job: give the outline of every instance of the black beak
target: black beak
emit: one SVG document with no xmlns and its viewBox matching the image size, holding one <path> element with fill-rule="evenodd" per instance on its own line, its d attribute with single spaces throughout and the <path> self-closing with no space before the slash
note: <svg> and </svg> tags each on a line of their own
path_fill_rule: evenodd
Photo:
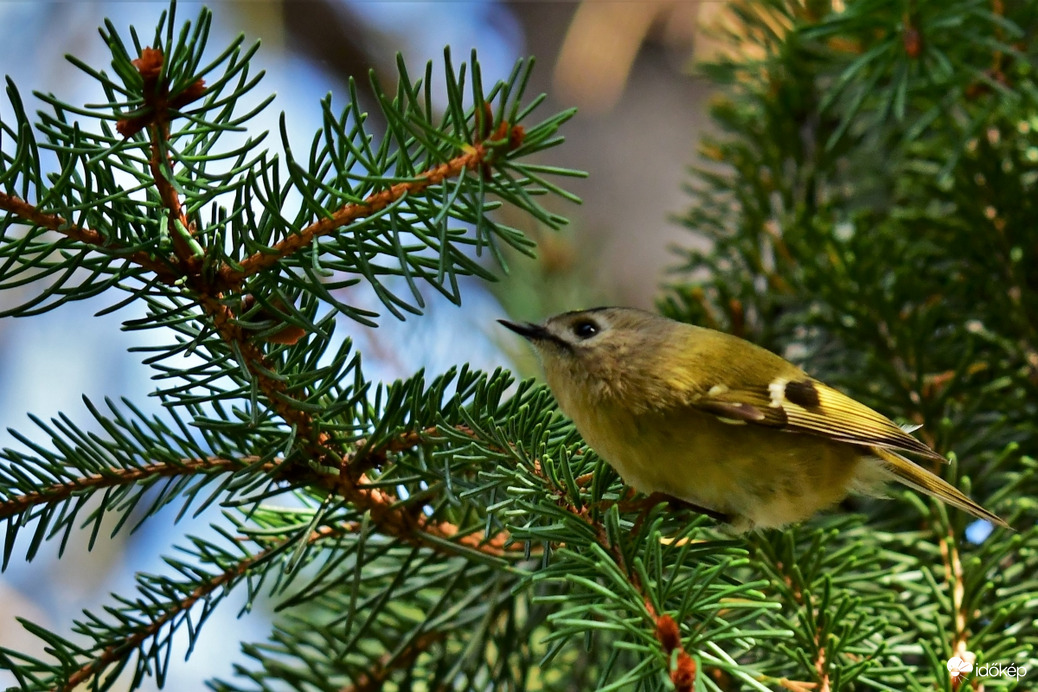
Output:
<svg viewBox="0 0 1038 692">
<path fill-rule="evenodd" d="M 498 322 L 512 331 L 531 341 L 540 341 L 553 338 L 543 326 L 531 323 L 514 323 L 504 320 L 499 319 Z"/>
<path fill-rule="evenodd" d="M 532 323 L 514 323 L 504 320 L 498 320 L 499 323 L 533 343 L 539 350 L 541 346 L 546 343 L 553 343 L 556 347 L 568 350 L 572 350 L 572 345 L 568 343 L 550 331 L 544 326 Z"/>
</svg>

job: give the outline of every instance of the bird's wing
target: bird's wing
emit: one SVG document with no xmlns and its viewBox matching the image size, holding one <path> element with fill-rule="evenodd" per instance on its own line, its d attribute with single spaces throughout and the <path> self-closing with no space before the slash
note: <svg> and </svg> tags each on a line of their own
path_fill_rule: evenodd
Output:
<svg viewBox="0 0 1038 692">
<path fill-rule="evenodd" d="M 887 450 L 874 448 L 874 453 L 883 460 L 887 470 L 892 473 L 896 480 L 909 487 L 939 499 L 944 502 L 967 512 L 979 518 L 985 519 L 1005 528 L 1011 528 L 1005 521 L 965 495 L 956 488 L 941 478 L 898 454 Z"/>
<path fill-rule="evenodd" d="M 758 388 L 734 388 L 719 384 L 692 398 L 690 404 L 725 421 L 767 426 L 788 431 L 814 435 L 849 443 L 890 449 L 942 461 L 946 460 L 885 416 L 816 380 L 807 377 L 802 379 L 779 379 Z"/>
</svg>

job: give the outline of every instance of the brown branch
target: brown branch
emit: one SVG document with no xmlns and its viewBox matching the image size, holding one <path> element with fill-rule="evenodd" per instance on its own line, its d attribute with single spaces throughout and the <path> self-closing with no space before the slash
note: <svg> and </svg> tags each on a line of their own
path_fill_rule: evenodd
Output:
<svg viewBox="0 0 1038 692">
<path fill-rule="evenodd" d="M 172 158 L 160 144 L 169 140 L 169 123 L 163 118 L 159 118 L 147 127 L 151 136 L 151 155 L 149 159 L 149 167 L 162 204 L 168 213 L 166 223 L 168 235 L 172 242 L 173 251 L 183 265 L 185 274 L 191 276 L 197 274 L 203 259 L 195 255 L 187 239 L 182 234 L 180 228 L 193 235 L 193 226 L 185 214 L 176 189 L 163 173 L 163 165 L 172 172 Z"/>
<path fill-rule="evenodd" d="M 480 532 L 457 538 L 458 528 L 447 522 L 434 522 L 424 515 L 418 515 L 410 523 L 404 520 L 411 516 L 395 505 L 398 501 L 390 495 L 374 488 L 355 487 L 354 503 L 371 511 L 372 520 L 380 529 L 410 542 L 451 554 L 456 554 L 437 542 L 421 540 L 424 533 L 502 558 L 510 553 L 504 549 L 511 537 L 505 531 L 487 539 Z M 0 518 L 42 502 L 54 502 L 84 489 L 110 487 L 135 482 L 145 478 L 166 477 L 215 469 L 233 471 L 250 466 L 268 471 L 278 466 L 277 460 L 255 466 L 260 457 L 245 457 L 238 459 L 207 457 L 176 463 L 163 462 L 136 469 L 111 469 L 111 473 L 94 474 L 68 483 L 52 485 L 38 492 L 25 495 L 0 505 Z M 94 659 L 71 674 L 64 684 L 52 689 L 70 692 L 154 635 L 177 615 L 188 610 L 211 593 L 228 586 L 280 548 L 290 537 L 280 541 L 198 586 L 186 598 L 164 612 L 143 629 L 119 643 L 108 646 Z M 355 522 L 346 522 L 339 525 L 321 527 L 312 532 L 308 540 L 310 544 L 347 533 L 356 532 L 361 527 Z M 405 666 L 442 635 L 431 633 L 421 637 L 391 663 Z M 365 682 L 358 681 L 356 690 L 374 690 L 392 671 L 387 662 L 382 668 L 376 668 Z M 387 447 L 400 449 L 416 436 L 407 435 Z M 523 551 L 517 551 L 514 556 L 523 557 Z"/>
<path fill-rule="evenodd" d="M 358 458 L 356 453 L 344 453 L 331 447 L 332 439 L 327 433 L 314 431 L 312 416 L 302 410 L 301 401 L 290 397 L 282 380 L 271 376 L 272 368 L 261 351 L 234 322 L 234 315 L 227 306 L 207 295 L 199 297 L 203 307 L 210 316 L 218 334 L 229 344 L 234 344 L 245 359 L 245 365 L 278 415 L 294 426 L 308 456 L 320 466 L 340 469 L 338 474 L 319 473 L 308 467 L 298 466 L 284 470 L 285 480 L 313 484 L 337 495 L 352 503 L 360 511 L 369 511 L 374 524 L 382 531 L 413 545 L 452 555 L 458 552 L 450 550 L 450 542 L 495 557 L 504 557 L 511 554 L 505 548 L 512 538 L 506 530 L 490 536 L 477 532 L 460 535 L 459 527 L 449 522 L 436 520 L 409 507 L 396 496 L 383 489 L 367 487 L 367 478 L 359 469 L 386 463 L 388 453 L 404 451 L 417 446 L 432 429 L 403 433 L 378 450 L 369 450 L 356 469 L 352 468 Z M 366 446 L 360 441 L 358 447 Z"/>
<path fill-rule="evenodd" d="M 452 549 L 451 543 L 494 557 L 525 557 L 524 550 L 510 551 L 505 548 L 511 540 L 510 533 L 503 530 L 489 537 L 479 530 L 462 535 L 458 525 L 445 521 L 438 521 L 416 509 L 408 506 L 393 494 L 381 488 L 368 486 L 366 477 L 355 480 L 345 473 L 337 475 L 310 473 L 305 479 L 351 502 L 358 511 L 370 513 L 371 521 L 382 532 L 397 538 L 409 544 L 427 548 L 443 554 L 456 555 L 459 551 Z"/>
<path fill-rule="evenodd" d="M 146 46 L 139 57 L 131 62 L 141 75 L 143 104 L 140 115 L 134 118 L 120 120 L 117 124 L 117 130 L 126 137 L 145 127 L 148 129 L 150 144 L 149 168 L 162 204 L 167 212 L 167 228 L 174 252 L 181 261 L 188 275 L 195 275 L 201 265 L 202 258 L 197 256 L 184 232 L 193 235 L 193 228 L 183 209 L 178 192 L 169 178 L 163 172 L 163 166 L 172 174 L 173 161 L 166 146 L 170 138 L 170 122 L 173 116 L 172 109 L 193 101 L 200 97 L 205 92 L 204 81 L 196 80 L 185 90 L 173 97 L 169 94 L 169 82 L 161 77 L 164 58 L 162 51 Z"/>
<path fill-rule="evenodd" d="M 491 150 L 483 143 L 477 143 L 464 153 L 437 167 L 421 173 L 412 181 L 398 183 L 386 189 L 368 196 L 363 202 L 345 204 L 327 217 L 320 220 L 283 239 L 269 251 L 257 252 L 240 262 L 238 267 L 222 266 L 219 273 L 221 281 L 227 286 L 237 286 L 247 277 L 272 267 L 282 260 L 314 242 L 316 238 L 329 234 L 360 219 L 370 217 L 408 195 L 416 194 L 431 186 L 458 175 L 467 170 L 473 170 L 484 164 Z M 521 127 L 514 127 L 511 131 L 521 131 Z"/>
<path fill-rule="evenodd" d="M 376 468 L 381 468 L 389 462 L 388 454 L 406 451 L 417 446 L 437 432 L 437 427 L 428 427 L 420 431 L 410 431 L 402 433 L 379 447 L 366 448 L 369 442 L 365 439 L 357 440 L 354 444 L 357 451 L 347 461 L 344 466 L 354 478 L 358 478 L 367 471 Z M 462 431 L 472 436 L 472 432 L 465 427 Z"/>
<path fill-rule="evenodd" d="M 75 225 L 59 215 L 42 212 L 34 205 L 14 195 L 0 192 L 0 208 L 10 212 L 26 222 L 36 226 L 60 233 L 97 251 L 108 255 L 125 259 L 155 273 L 160 280 L 170 285 L 179 277 L 176 269 L 169 264 L 161 261 L 144 251 L 128 252 L 125 247 L 105 237 L 97 231 Z"/>
<path fill-rule="evenodd" d="M 821 641 L 821 631 L 815 632 L 815 642 L 818 652 L 815 662 L 815 671 L 818 677 L 820 687 L 818 692 L 831 692 L 831 685 L 828 670 L 827 650 L 823 641 Z"/>
<path fill-rule="evenodd" d="M 569 500 L 565 490 L 554 485 L 541 471 L 538 464 L 534 471 L 556 493 L 556 504 L 584 521 L 593 529 L 597 542 L 610 556 L 642 598 L 647 614 L 653 623 L 654 633 L 668 659 L 670 678 L 677 692 L 690 692 L 694 689 L 697 670 L 695 662 L 684 649 L 681 642 L 680 629 L 672 617 L 668 614 L 658 615 L 638 574 L 629 570 L 622 552 L 618 546 L 609 541 L 608 535 L 603 524 L 593 519 L 586 505 L 578 510 Z"/>
<path fill-rule="evenodd" d="M 160 80 L 164 58 L 162 51 L 149 46 L 142 50 L 140 57 L 130 62 L 137 68 L 142 80 L 143 106 L 128 117 L 119 120 L 116 125 L 117 132 L 128 138 L 157 121 L 168 121 L 171 110 L 178 109 L 200 98 L 206 91 L 204 80 L 197 79 L 175 94 L 170 94 L 168 90 L 169 83 Z"/>
<path fill-rule="evenodd" d="M 147 126 L 151 133 L 151 154 L 149 166 L 163 205 L 169 211 L 168 228 L 178 262 L 176 267 L 163 263 L 145 251 L 127 252 L 122 246 L 113 243 L 96 231 L 73 225 L 59 215 L 41 212 L 36 206 L 13 195 L 0 192 L 0 207 L 37 226 L 61 233 L 106 254 L 125 258 L 138 265 L 153 272 L 165 283 L 171 284 L 181 276 L 195 274 L 202 260 L 196 256 L 186 239 L 176 232 L 175 223 L 180 222 L 186 230 L 191 228 L 190 224 L 182 209 L 177 192 L 162 171 L 163 161 L 170 169 L 172 163 L 161 144 L 168 140 L 171 111 L 200 98 L 205 92 L 204 82 L 200 78 L 173 96 L 168 93 L 168 83 L 159 79 L 164 58 L 162 52 L 149 47 L 144 49 L 140 57 L 132 62 L 144 80 L 142 91 L 144 105 L 138 116 L 117 121 L 117 130 L 127 137 Z"/>
<path fill-rule="evenodd" d="M 316 487 L 349 501 L 358 512 L 370 512 L 371 522 L 379 530 L 408 544 L 452 556 L 462 552 L 452 548 L 452 544 L 493 557 L 526 559 L 526 550 L 508 550 L 511 534 L 504 530 L 488 536 L 481 531 L 474 531 L 463 534 L 458 526 L 450 522 L 437 520 L 423 513 L 420 508 L 409 506 L 397 496 L 383 488 L 370 485 L 365 473 L 355 474 L 353 465 L 363 465 L 368 468 L 388 464 L 390 454 L 409 450 L 424 442 L 437 430 L 433 427 L 401 433 L 378 447 L 368 448 L 365 440 L 354 441 L 354 450 L 330 466 L 339 467 L 339 473 L 320 472 L 311 467 L 299 465 L 286 470 L 283 475 L 284 481 Z M 456 426 L 455 430 L 474 436 L 473 432 L 464 426 Z M 330 449 L 324 448 L 324 453 L 331 454 Z"/>
<path fill-rule="evenodd" d="M 156 634 L 177 615 L 188 610 L 198 602 L 213 593 L 229 586 L 263 561 L 278 553 L 285 543 L 294 539 L 288 536 L 199 585 L 185 598 L 163 613 L 146 627 L 119 643 L 108 646 L 94 659 L 74 672 L 61 686 L 52 689 L 64 692 L 72 692 L 78 686 L 86 682 L 123 656 L 125 652 L 134 650 L 150 637 Z M 354 523 L 345 523 L 334 527 L 322 527 L 312 532 L 306 541 L 311 545 L 320 541 L 358 530 L 359 526 Z M 404 650 L 394 663 L 409 656 L 412 660 L 434 643 L 445 636 L 441 633 L 432 632 L 418 637 L 412 645 Z M 381 689 L 377 686 L 357 687 L 358 691 Z M 387 667 L 381 674 L 386 679 L 393 669 Z M 378 681 L 376 676 L 368 685 L 373 685 Z"/>
<path fill-rule="evenodd" d="M 511 539 L 507 530 L 489 536 L 476 532 L 460 535 L 460 528 L 449 522 L 433 520 L 426 515 L 410 511 L 397 497 L 378 488 L 365 487 L 366 480 L 362 476 L 359 483 L 346 477 L 309 470 L 286 474 L 283 480 L 312 485 L 337 494 L 354 503 L 359 511 L 371 511 L 373 521 L 383 530 L 411 544 L 429 548 L 445 554 L 456 555 L 442 542 L 449 542 L 496 557 L 524 557 L 525 552 L 505 549 Z M 276 459 L 260 464 L 258 456 L 230 458 L 212 456 L 171 462 L 158 462 L 134 468 L 110 468 L 98 473 L 56 484 L 0 502 L 0 519 L 21 513 L 36 505 L 57 503 L 84 491 L 123 486 L 149 479 L 201 473 L 234 472 L 251 466 L 258 472 L 269 472 L 281 467 L 282 460 Z M 404 451 L 418 445 L 435 428 L 428 428 L 422 431 L 403 433 L 379 447 L 365 451 L 364 458 L 380 459 L 379 466 L 387 462 L 389 453 Z M 347 468 L 365 444 L 362 439 L 354 444 L 359 449 L 343 463 Z"/>
<path fill-rule="evenodd" d="M 295 539 L 291 535 L 252 556 L 242 560 L 223 572 L 215 575 L 208 581 L 201 584 L 183 599 L 176 603 L 140 631 L 117 644 L 109 645 L 95 658 L 75 671 L 65 680 L 63 685 L 53 688 L 54 691 L 71 692 L 97 675 L 110 665 L 119 660 L 127 653 L 137 648 L 150 637 L 155 635 L 177 615 L 187 611 L 199 601 L 207 598 L 210 594 L 225 588 L 242 577 L 250 570 L 273 555 L 278 554 L 283 545 Z M 314 531 L 306 540 L 311 544 L 333 535 L 326 531 Z"/>
<path fill-rule="evenodd" d="M 326 433 L 314 434 L 312 417 L 301 410 L 305 399 L 295 399 L 289 395 L 284 381 L 274 376 L 274 368 L 258 345 L 249 338 L 249 334 L 236 323 L 236 316 L 229 306 L 220 301 L 218 297 L 202 290 L 197 292 L 200 305 L 211 321 L 216 332 L 232 350 L 236 350 L 243 358 L 245 367 L 256 380 L 258 387 L 273 408 L 283 420 L 296 428 L 296 436 L 307 446 L 307 450 L 318 464 L 336 467 L 341 456 L 326 446 L 330 438 Z"/>
<path fill-rule="evenodd" d="M 938 541 L 945 572 L 945 577 L 951 587 L 953 618 L 953 638 L 951 643 L 952 655 L 956 656 L 965 661 L 973 661 L 975 656 L 968 648 L 967 614 L 965 610 L 965 586 L 964 573 L 960 554 L 953 533 L 949 532 Z M 959 678 L 953 677 L 953 686 L 957 686 Z"/>
<path fill-rule="evenodd" d="M 259 456 L 236 458 L 210 457 L 181 460 L 175 463 L 161 462 L 133 468 L 110 468 L 103 472 L 78 478 L 67 482 L 53 484 L 34 492 L 24 494 L 0 503 L 0 518 L 6 518 L 25 511 L 38 504 L 57 503 L 85 490 L 128 485 L 142 480 L 213 471 L 224 472 L 239 470 L 259 461 Z M 272 461 L 256 467 L 263 470 L 269 470 L 277 466 Z"/>
</svg>

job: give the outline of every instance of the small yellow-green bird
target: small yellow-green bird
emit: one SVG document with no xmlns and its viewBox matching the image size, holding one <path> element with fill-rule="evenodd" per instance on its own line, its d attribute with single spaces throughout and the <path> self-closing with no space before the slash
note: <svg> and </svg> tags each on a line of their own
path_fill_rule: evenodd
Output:
<svg viewBox="0 0 1038 692">
<path fill-rule="evenodd" d="M 939 477 L 902 455 L 906 454 L 944 462 L 944 458 L 883 415 L 816 380 L 787 360 L 733 335 L 682 323 L 635 308 L 607 307 L 559 314 L 541 324 L 500 322 L 532 343 L 541 359 L 549 387 L 586 442 L 633 488 L 646 494 L 661 493 L 721 516 L 737 531 L 778 527 L 797 522 L 841 501 L 849 492 L 880 496 L 886 481 L 894 480 L 1003 527 L 1006 523 Z"/>
</svg>

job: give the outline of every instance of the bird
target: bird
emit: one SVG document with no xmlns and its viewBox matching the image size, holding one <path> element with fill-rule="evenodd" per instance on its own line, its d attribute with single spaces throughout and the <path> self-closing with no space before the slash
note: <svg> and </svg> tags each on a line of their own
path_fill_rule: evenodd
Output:
<svg viewBox="0 0 1038 692">
<path fill-rule="evenodd" d="M 947 459 L 882 414 L 814 378 L 788 360 L 739 337 L 634 308 L 602 307 L 557 314 L 540 324 L 498 321 L 530 342 L 542 362 L 545 378 L 563 413 L 571 419 L 584 440 L 636 492 L 665 495 L 722 520 L 736 533 L 782 527 L 799 522 L 839 503 L 850 493 L 881 497 L 892 480 L 1001 527 L 1009 525 L 956 488 L 908 457 L 944 463 Z"/>
</svg>

